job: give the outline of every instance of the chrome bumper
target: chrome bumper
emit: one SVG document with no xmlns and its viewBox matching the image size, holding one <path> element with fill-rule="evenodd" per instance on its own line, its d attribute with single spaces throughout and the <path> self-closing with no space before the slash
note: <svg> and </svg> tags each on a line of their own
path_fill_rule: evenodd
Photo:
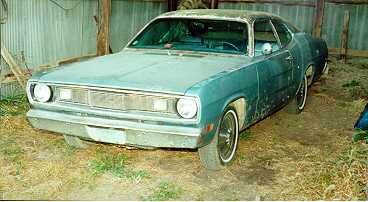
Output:
<svg viewBox="0 0 368 202">
<path fill-rule="evenodd" d="M 116 119 L 112 119 L 101 117 L 84 116 L 73 114 L 36 109 L 31 109 L 27 114 L 28 119 L 33 127 L 46 130 L 97 141 L 117 144 L 143 146 L 156 147 L 185 148 L 198 148 L 201 137 L 201 130 L 198 128 L 179 126 L 165 125 L 160 125 L 157 123 L 132 121 Z"/>
</svg>

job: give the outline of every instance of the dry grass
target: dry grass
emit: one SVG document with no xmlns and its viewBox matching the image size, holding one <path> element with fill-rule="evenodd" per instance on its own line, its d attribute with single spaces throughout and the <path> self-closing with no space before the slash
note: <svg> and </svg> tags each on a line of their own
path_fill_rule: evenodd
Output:
<svg viewBox="0 0 368 202">
<path fill-rule="evenodd" d="M 335 157 L 328 159 L 320 159 L 313 161 L 303 161 L 299 163 L 299 170 L 305 174 L 298 178 L 297 190 L 304 195 L 305 199 L 312 200 L 365 200 L 368 196 L 367 188 L 368 184 L 368 145 L 363 143 L 356 143 L 349 146 L 343 151 L 337 151 L 341 152 Z"/>
</svg>

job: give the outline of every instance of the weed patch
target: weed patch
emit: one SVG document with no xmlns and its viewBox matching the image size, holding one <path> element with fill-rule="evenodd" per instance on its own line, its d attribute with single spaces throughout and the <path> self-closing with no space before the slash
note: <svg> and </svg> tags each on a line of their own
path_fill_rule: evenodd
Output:
<svg viewBox="0 0 368 202">
<path fill-rule="evenodd" d="M 280 142 L 281 141 L 279 136 L 275 134 L 273 134 L 272 137 L 271 141 L 273 145 L 279 144 Z"/>
<path fill-rule="evenodd" d="M 21 158 L 24 154 L 25 153 L 23 149 L 22 148 L 18 146 L 14 146 L 13 144 L 9 145 L 0 144 L 0 146 L 2 146 L 0 150 L 0 153 L 3 157 L 6 160 L 13 166 L 15 170 L 13 173 L 14 175 L 19 176 L 21 173 L 21 171 L 24 166 L 22 161 Z"/>
<path fill-rule="evenodd" d="M 241 132 L 239 136 L 241 140 L 247 141 L 251 139 L 251 134 L 250 130 L 246 130 L 242 132 L 242 134 Z"/>
<path fill-rule="evenodd" d="M 127 156 L 123 154 L 109 154 L 109 153 L 98 150 L 96 153 L 96 159 L 93 159 L 90 163 L 90 167 L 92 170 L 94 174 L 99 174 L 107 172 L 111 172 L 113 174 L 118 177 L 123 177 L 125 174 L 126 166 Z"/>
<path fill-rule="evenodd" d="M 360 83 L 358 81 L 354 80 L 353 79 L 350 83 L 346 83 L 341 86 L 345 88 L 350 88 L 360 86 Z"/>
<path fill-rule="evenodd" d="M 368 144 L 368 131 L 366 131 L 358 129 L 357 131 L 356 129 L 356 133 L 353 137 L 353 140 L 354 142 L 363 141 Z"/>
<path fill-rule="evenodd" d="M 90 167 L 95 175 L 104 173 L 109 172 L 113 174 L 115 176 L 121 178 L 126 178 L 136 183 L 138 183 L 144 178 L 149 176 L 148 172 L 141 170 L 135 171 L 128 167 L 127 164 L 128 157 L 126 155 L 122 154 L 111 154 L 104 151 L 98 150 L 96 154 L 96 159 L 93 159 L 90 163 Z"/>
<path fill-rule="evenodd" d="M 149 177 L 149 173 L 143 170 L 135 171 L 129 170 L 129 172 L 128 172 L 126 177 L 131 181 L 132 181 L 137 184 L 144 178 Z"/>
<path fill-rule="evenodd" d="M 182 189 L 173 183 L 167 182 L 161 182 L 159 185 L 150 196 L 147 197 L 149 198 L 144 198 L 144 200 L 155 201 L 161 201 L 174 200 L 178 198 L 182 192 Z"/>
<path fill-rule="evenodd" d="M 15 162 L 19 160 L 21 155 L 25 154 L 24 153 L 24 151 L 18 146 L 14 146 L 16 147 L 10 147 L 2 148 L 1 150 L 1 154 L 4 155 L 6 159 L 12 162 Z"/>
<path fill-rule="evenodd" d="M 243 154 L 240 153 L 238 156 L 237 160 L 239 164 L 243 164 L 243 163 L 248 161 L 252 159 L 247 155 Z"/>
<path fill-rule="evenodd" d="M 8 97 L 1 100 L 0 101 L 0 116 L 13 116 L 17 115 L 24 114 L 30 109 L 29 104 L 26 96 L 24 95 L 18 95 L 20 96 Z"/>
</svg>

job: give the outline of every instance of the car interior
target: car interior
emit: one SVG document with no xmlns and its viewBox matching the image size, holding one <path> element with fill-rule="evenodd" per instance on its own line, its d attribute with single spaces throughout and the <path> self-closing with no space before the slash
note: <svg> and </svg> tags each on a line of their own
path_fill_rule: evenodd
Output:
<svg viewBox="0 0 368 202">
<path fill-rule="evenodd" d="M 248 42 L 248 32 L 247 25 L 243 23 L 232 21 L 224 21 L 218 24 L 218 20 L 180 19 L 162 19 L 155 22 L 149 27 L 133 42 L 131 46 L 137 48 L 142 48 L 146 47 L 151 48 L 169 48 L 175 50 L 189 50 L 238 54 L 246 54 Z"/>
<path fill-rule="evenodd" d="M 270 20 L 259 20 L 255 22 L 254 27 L 254 44 L 255 56 L 258 56 L 263 55 L 262 48 L 265 43 L 267 43 L 271 44 L 272 50 L 273 52 L 278 50 L 281 48 L 280 47 L 275 36 L 271 25 L 269 21 Z"/>
</svg>

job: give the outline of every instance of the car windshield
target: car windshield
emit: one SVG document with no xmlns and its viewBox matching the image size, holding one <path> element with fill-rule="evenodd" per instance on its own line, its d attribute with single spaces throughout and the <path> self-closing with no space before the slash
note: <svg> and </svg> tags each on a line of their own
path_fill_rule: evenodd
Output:
<svg viewBox="0 0 368 202">
<path fill-rule="evenodd" d="M 212 52 L 235 54 L 247 54 L 248 36 L 247 24 L 233 21 L 198 19 L 188 19 L 170 18 L 168 19 L 159 19 L 150 24 L 144 31 L 139 34 L 129 47 L 134 48 L 164 49 Z"/>
</svg>

